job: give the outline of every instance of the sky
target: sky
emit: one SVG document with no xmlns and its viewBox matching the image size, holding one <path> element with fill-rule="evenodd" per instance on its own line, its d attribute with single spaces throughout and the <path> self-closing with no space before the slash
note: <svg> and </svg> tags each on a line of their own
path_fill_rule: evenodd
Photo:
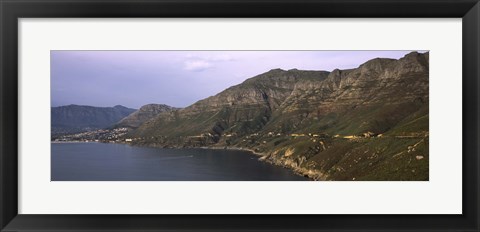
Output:
<svg viewBox="0 0 480 232">
<path fill-rule="evenodd" d="M 51 100 L 52 106 L 57 106 L 73 104 L 107 107 L 119 105 L 137 109 L 144 105 L 152 103 L 165 104 L 176 107 L 186 107 L 197 101 L 216 94 L 231 86 L 238 84 L 249 78 L 276 68 L 287 70 L 296 68 L 302 70 L 327 70 L 355 68 L 368 60 L 379 57 L 399 59 L 411 51 L 51 51 Z"/>
</svg>

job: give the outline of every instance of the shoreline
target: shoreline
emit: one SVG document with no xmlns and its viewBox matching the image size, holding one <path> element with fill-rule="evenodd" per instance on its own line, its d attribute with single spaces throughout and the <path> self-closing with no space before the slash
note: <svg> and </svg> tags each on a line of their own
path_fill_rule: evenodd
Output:
<svg viewBox="0 0 480 232">
<path fill-rule="evenodd" d="M 99 143 L 101 142 L 91 141 L 87 141 L 89 142 L 83 141 L 51 141 L 51 144 L 62 144 L 77 143 Z"/>
<path fill-rule="evenodd" d="M 236 147 L 207 147 L 204 146 L 200 147 L 193 147 L 188 149 L 200 149 L 221 150 L 241 151 L 245 151 L 249 152 L 258 157 L 258 161 L 267 163 L 267 164 L 286 169 L 290 171 L 295 175 L 303 177 L 307 179 L 306 181 L 317 181 L 319 180 L 309 175 L 312 171 L 308 170 L 304 170 L 276 163 L 276 162 L 267 159 L 268 155 L 264 153 L 257 152 L 253 150 L 248 148 Z M 183 149 L 181 148 L 172 148 L 175 149 Z"/>
<path fill-rule="evenodd" d="M 258 161 L 267 163 L 270 165 L 276 166 L 282 168 L 287 169 L 297 176 L 301 176 L 305 178 L 309 181 L 315 181 L 316 179 L 307 175 L 308 173 L 301 172 L 293 167 L 289 167 L 284 165 L 278 164 L 276 162 L 267 159 L 268 155 L 253 150 L 249 148 L 235 147 L 210 147 L 206 146 L 198 147 L 174 147 L 164 148 L 156 146 L 146 145 L 138 145 L 125 142 L 117 142 L 113 143 L 96 141 L 89 142 L 81 141 L 64 141 L 66 142 L 58 141 L 51 141 L 51 143 L 62 144 L 62 143 L 66 144 L 71 143 L 94 143 L 115 144 L 119 144 L 126 145 L 134 147 L 148 147 L 152 148 L 173 149 L 200 149 L 221 150 L 240 151 L 244 151 L 249 152 L 254 155 L 258 157 Z"/>
<path fill-rule="evenodd" d="M 262 157 L 266 156 L 265 155 L 264 153 L 257 152 L 253 150 L 248 148 L 234 147 L 207 147 L 203 146 L 205 147 L 198 147 L 196 148 L 204 149 L 221 150 L 226 150 L 243 151 L 247 151 L 253 153 L 255 155 Z"/>
</svg>

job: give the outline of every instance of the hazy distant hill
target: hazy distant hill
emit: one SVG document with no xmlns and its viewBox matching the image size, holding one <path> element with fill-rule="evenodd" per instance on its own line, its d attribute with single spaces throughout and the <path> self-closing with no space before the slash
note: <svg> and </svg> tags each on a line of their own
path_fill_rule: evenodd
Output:
<svg viewBox="0 0 480 232">
<path fill-rule="evenodd" d="M 148 104 L 143 106 L 138 110 L 134 112 L 128 116 L 122 119 L 116 126 L 117 127 L 122 127 L 137 128 L 143 123 L 153 118 L 159 114 L 160 113 L 164 112 L 168 112 L 179 109 L 180 108 L 177 108 L 162 104 Z"/>
<path fill-rule="evenodd" d="M 76 105 L 66 105 L 68 106 L 51 107 L 51 113 L 52 135 L 69 133 L 73 133 L 90 130 L 110 127 L 135 111 L 135 109 L 132 109 L 119 105 L 112 107 L 99 107 Z"/>
<path fill-rule="evenodd" d="M 276 69 L 254 77 L 183 109 L 161 113 L 152 120 L 147 121 L 129 135 L 137 139 L 135 144 L 165 147 L 197 147 L 201 146 L 220 147 L 224 146 L 251 149 L 263 154 L 266 161 L 294 169 L 297 172 L 315 179 L 328 180 L 428 180 L 429 76 L 429 54 L 413 52 L 398 60 L 378 58 L 369 61 L 353 69 L 328 71 L 309 71 Z"/>
</svg>

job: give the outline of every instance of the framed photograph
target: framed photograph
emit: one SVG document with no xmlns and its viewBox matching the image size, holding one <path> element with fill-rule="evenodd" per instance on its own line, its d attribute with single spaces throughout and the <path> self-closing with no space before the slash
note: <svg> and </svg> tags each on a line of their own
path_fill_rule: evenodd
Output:
<svg viewBox="0 0 480 232">
<path fill-rule="evenodd" d="M 0 1 L 1 21 L 1 149 L 0 231 L 198 231 L 202 230 L 237 231 L 479 231 L 479 159 L 478 146 L 479 40 L 480 6 L 477 0 L 453 1 L 436 0 L 422 1 L 207 1 L 110 1 L 66 0 L 7 1 Z"/>
</svg>

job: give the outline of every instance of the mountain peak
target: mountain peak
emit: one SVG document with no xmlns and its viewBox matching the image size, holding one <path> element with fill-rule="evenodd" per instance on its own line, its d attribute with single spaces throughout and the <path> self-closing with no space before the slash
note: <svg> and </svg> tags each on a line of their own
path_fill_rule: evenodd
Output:
<svg viewBox="0 0 480 232">
<path fill-rule="evenodd" d="M 342 71 L 341 70 L 337 68 L 333 70 L 332 69 L 331 74 L 338 74 Z"/>
<path fill-rule="evenodd" d="M 119 127 L 125 127 L 136 128 L 138 127 L 143 123 L 155 117 L 160 113 L 173 111 L 179 109 L 168 105 L 162 104 L 155 104 L 151 103 L 153 104 L 149 104 L 141 106 L 139 110 L 138 110 L 126 117 L 121 120 L 116 126 Z"/>
<path fill-rule="evenodd" d="M 170 110 L 179 109 L 165 104 L 161 104 L 151 103 L 149 104 L 147 104 L 140 107 L 139 111 L 157 111 Z"/>
<path fill-rule="evenodd" d="M 428 71 L 429 67 L 429 52 L 423 53 L 416 52 L 412 52 L 407 54 L 403 57 L 399 59 L 399 63 L 401 64 L 396 67 L 396 68 L 404 71 L 405 72 L 421 72 Z"/>
<path fill-rule="evenodd" d="M 411 52 L 405 55 L 404 57 L 413 57 L 421 55 L 422 54 L 417 51 L 412 51 L 414 52 Z"/>
<path fill-rule="evenodd" d="M 286 72 L 286 71 L 280 68 L 274 68 L 276 69 L 272 69 L 267 72 L 268 73 L 275 73 Z"/>
<path fill-rule="evenodd" d="M 378 70 L 376 71 L 383 69 L 388 65 L 393 62 L 397 60 L 389 58 L 381 58 L 377 57 L 366 62 L 361 65 L 360 64 L 360 68 L 365 69 Z"/>
</svg>

